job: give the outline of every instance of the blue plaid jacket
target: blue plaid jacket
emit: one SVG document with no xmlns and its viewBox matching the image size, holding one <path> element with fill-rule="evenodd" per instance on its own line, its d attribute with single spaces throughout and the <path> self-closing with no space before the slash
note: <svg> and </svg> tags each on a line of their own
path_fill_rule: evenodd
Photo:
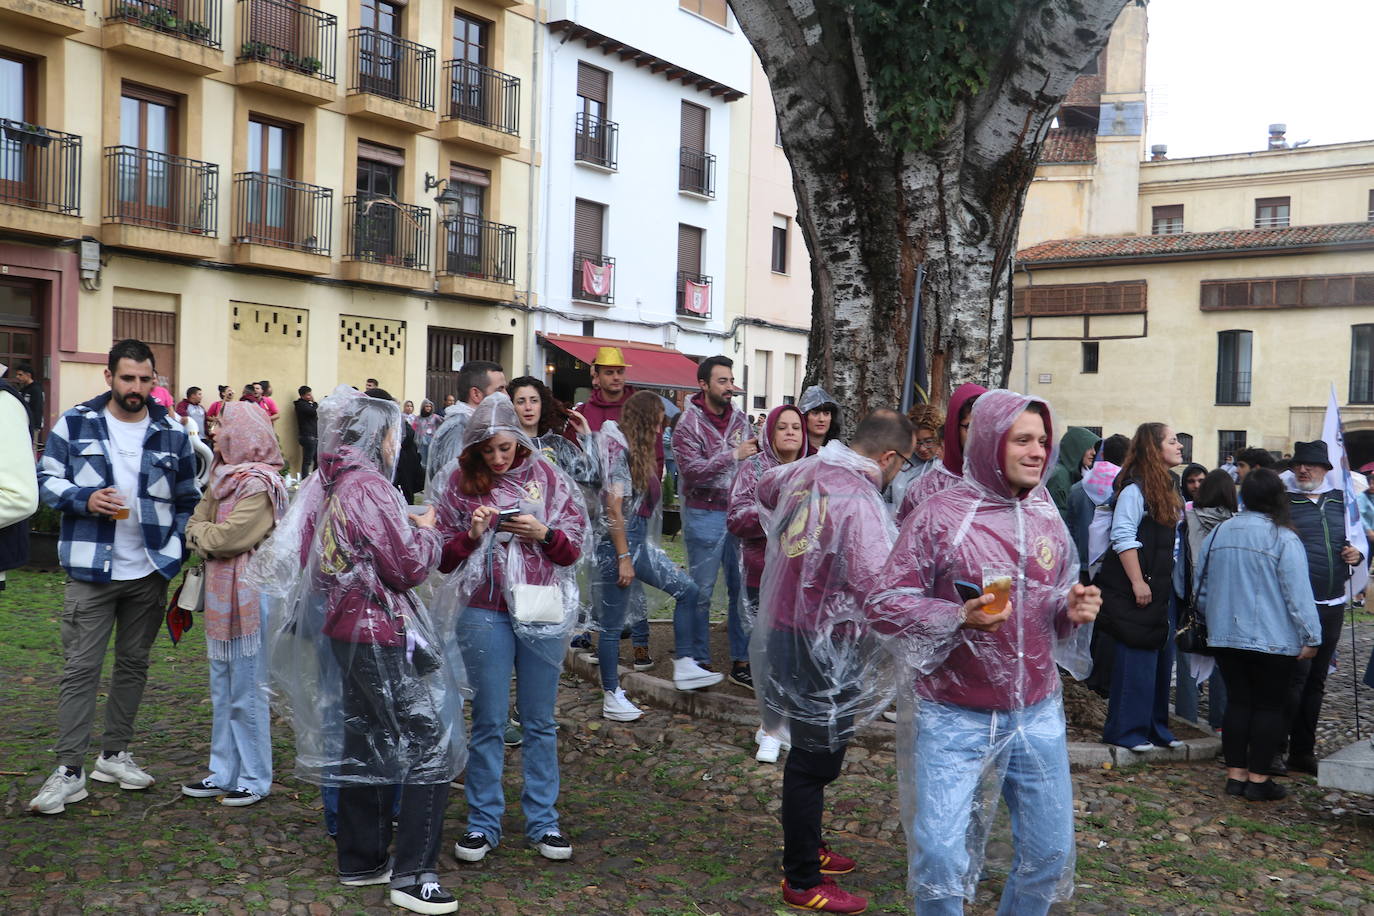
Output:
<svg viewBox="0 0 1374 916">
<path fill-rule="evenodd" d="M 41 501 L 63 513 L 59 546 L 59 561 L 73 579 L 97 583 L 111 582 L 115 520 L 87 512 L 87 504 L 94 491 L 114 485 L 108 430 L 103 413 L 112 395 L 108 392 L 66 411 L 53 426 L 37 468 Z M 189 438 L 163 407 L 151 401 L 147 405 L 150 417 L 139 474 L 140 518 L 147 552 L 159 573 L 170 580 L 178 574 L 183 556 L 183 537 L 186 524 L 200 498 L 194 453 Z"/>
</svg>

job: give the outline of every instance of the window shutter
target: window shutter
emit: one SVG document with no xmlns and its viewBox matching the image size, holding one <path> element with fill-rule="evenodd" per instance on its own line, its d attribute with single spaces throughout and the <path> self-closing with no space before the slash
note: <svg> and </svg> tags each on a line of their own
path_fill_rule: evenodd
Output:
<svg viewBox="0 0 1374 916">
<path fill-rule="evenodd" d="M 610 76 L 609 72 L 589 65 L 580 61 L 578 65 L 577 90 L 578 95 L 600 103 L 604 106 L 608 103 L 609 80 Z"/>
<path fill-rule="evenodd" d="M 680 145 L 685 148 L 705 152 L 706 148 L 707 110 L 703 107 L 683 100 L 681 104 L 680 137 Z"/>
<path fill-rule="evenodd" d="M 461 183 L 487 187 L 491 186 L 490 172 L 454 163 L 450 164 L 450 181 L 454 183 Z"/>
<path fill-rule="evenodd" d="M 402 168 L 405 164 L 404 151 L 390 147 L 359 140 L 357 148 L 357 154 L 359 159 L 384 163 Z"/>
<path fill-rule="evenodd" d="M 678 242 L 678 256 L 677 260 L 678 270 L 693 275 L 701 275 L 701 252 L 703 229 L 679 223 Z"/>
<path fill-rule="evenodd" d="M 598 256 L 602 255 L 605 205 L 578 199 L 575 202 L 574 250 Z"/>
</svg>

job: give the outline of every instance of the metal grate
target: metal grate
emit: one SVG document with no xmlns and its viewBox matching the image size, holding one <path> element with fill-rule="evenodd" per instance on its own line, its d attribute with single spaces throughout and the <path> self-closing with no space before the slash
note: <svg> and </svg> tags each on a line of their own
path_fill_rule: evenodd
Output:
<svg viewBox="0 0 1374 916">
<path fill-rule="evenodd" d="M 468 216 L 462 216 L 441 222 L 445 257 L 441 270 L 445 274 L 492 280 L 507 283 L 514 283 L 516 232 L 515 227 Z"/>
<path fill-rule="evenodd" d="M 575 159 L 611 170 L 618 169 L 618 123 L 583 112 L 576 115 L 575 134 Z"/>
<path fill-rule="evenodd" d="M 345 258 L 423 270 L 429 270 L 430 234 L 430 212 L 427 208 L 399 203 L 385 195 L 360 194 L 344 198 L 345 222 L 349 232 Z"/>
<path fill-rule="evenodd" d="M 221 48 L 221 5 L 215 0 L 165 0 L 161 3 L 150 0 L 111 0 L 108 22 L 125 22 L 195 42 L 213 48 Z"/>
<path fill-rule="evenodd" d="M 68 214 L 79 214 L 81 137 L 14 120 L 0 119 L 0 202 Z"/>
<path fill-rule="evenodd" d="M 444 115 L 445 119 L 463 120 L 516 136 L 519 134 L 518 126 L 520 82 L 518 78 L 479 64 L 460 60 L 451 60 L 445 63 L 443 84 L 448 87 L 448 100 Z"/>
<path fill-rule="evenodd" d="M 705 151 L 684 146 L 680 148 L 679 159 L 679 190 L 714 198 L 715 194 L 715 178 L 716 156 Z"/>
<path fill-rule="evenodd" d="M 348 92 L 374 94 L 429 111 L 435 111 L 435 50 L 371 28 L 357 28 L 349 32 L 350 79 Z"/>
<path fill-rule="evenodd" d="M 105 222 L 135 224 L 214 237 L 217 233 L 218 168 L 215 164 L 129 146 L 114 146 L 105 148 L 107 209 Z"/>
<path fill-rule="evenodd" d="M 601 254 L 584 251 L 573 251 L 572 297 L 577 300 L 600 303 L 609 305 L 614 303 L 615 259 Z M 612 267 L 611 288 L 605 295 L 597 295 L 585 289 L 583 282 L 583 263 L 589 261 L 595 265 L 603 265 Z"/>
<path fill-rule="evenodd" d="M 234 241 L 267 245 L 325 255 L 330 255 L 330 232 L 332 221 L 332 189 L 254 172 L 246 172 L 234 175 Z"/>
</svg>

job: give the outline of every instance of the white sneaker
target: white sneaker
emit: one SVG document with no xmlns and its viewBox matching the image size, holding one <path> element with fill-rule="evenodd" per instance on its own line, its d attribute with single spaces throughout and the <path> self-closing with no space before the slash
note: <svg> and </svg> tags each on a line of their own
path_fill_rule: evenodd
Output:
<svg viewBox="0 0 1374 916">
<path fill-rule="evenodd" d="M 774 763 L 778 761 L 783 744 L 778 738 L 774 737 L 760 729 L 756 732 L 755 739 L 758 747 L 755 757 L 758 762 Z"/>
<path fill-rule="evenodd" d="M 122 751 L 113 757 L 107 758 L 102 755 L 96 759 L 91 775 L 93 780 L 109 783 L 117 783 L 122 790 L 141 790 L 150 787 L 155 781 L 153 777 L 139 767 L 128 751 Z"/>
<path fill-rule="evenodd" d="M 883 711 L 881 714 L 883 719 L 892 723 L 897 723 L 897 711 L 890 709 Z"/>
<path fill-rule="evenodd" d="M 636 720 L 643 715 L 642 711 L 627 699 L 622 688 L 618 688 L 614 691 L 604 691 L 603 708 L 603 717 L 609 720 L 626 722 Z"/>
<path fill-rule="evenodd" d="M 725 678 L 722 673 L 709 671 L 703 668 L 691 657 L 673 659 L 673 682 L 676 689 L 681 690 L 692 690 L 711 686 L 719 683 Z"/>
<path fill-rule="evenodd" d="M 59 765 L 44 783 L 39 792 L 30 802 L 29 807 L 31 813 L 52 815 L 63 813 L 66 804 L 83 800 L 88 797 L 84 771 L 79 775 L 67 776 L 63 766 Z"/>
</svg>

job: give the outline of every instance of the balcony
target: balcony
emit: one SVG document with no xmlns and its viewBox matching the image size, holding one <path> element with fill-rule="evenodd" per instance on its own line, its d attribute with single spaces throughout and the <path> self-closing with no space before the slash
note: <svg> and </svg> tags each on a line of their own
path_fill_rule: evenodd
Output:
<svg viewBox="0 0 1374 916">
<path fill-rule="evenodd" d="M 79 214 L 81 137 L 17 121 L 0 119 L 0 226 L 17 231 L 49 236 L 68 237 L 81 235 Z"/>
<path fill-rule="evenodd" d="M 439 291 L 443 293 L 499 301 L 509 301 L 512 297 L 515 274 L 516 227 L 467 216 L 461 216 L 441 223 L 444 259 L 440 266 Z"/>
<path fill-rule="evenodd" d="M 116 50 L 154 61 L 161 65 L 201 75 L 220 70 L 225 62 L 221 42 L 220 4 L 215 0 L 110 0 L 110 8 L 103 27 L 103 46 L 109 50 Z"/>
<path fill-rule="evenodd" d="M 618 169 L 618 124 L 581 111 L 576 117 L 575 132 L 575 161 L 599 169 L 612 172 Z"/>
<path fill-rule="evenodd" d="M 0 22 L 61 36 L 70 35 L 83 30 L 86 24 L 86 13 L 80 0 L 0 0 Z"/>
<path fill-rule="evenodd" d="M 347 237 L 343 268 L 344 279 L 408 288 L 432 289 L 429 260 L 431 249 L 430 212 L 427 208 L 400 203 L 386 196 L 361 193 L 344 199 Z"/>
<path fill-rule="evenodd" d="M 348 46 L 350 68 L 345 113 L 364 116 L 391 126 L 414 132 L 432 131 L 436 126 L 435 103 L 435 50 L 368 27 L 349 31 Z"/>
<path fill-rule="evenodd" d="M 601 254 L 584 251 L 573 251 L 572 298 L 578 301 L 609 305 L 614 304 L 614 277 L 615 259 Z"/>
<path fill-rule="evenodd" d="M 234 176 L 234 211 L 232 260 L 237 263 L 303 274 L 323 274 L 330 272 L 330 236 L 332 220 L 332 189 L 256 172 L 244 172 Z"/>
<path fill-rule="evenodd" d="M 235 71 L 236 83 L 311 104 L 328 104 L 339 99 L 336 74 L 337 17 L 290 0 L 237 0 L 238 33 L 241 40 Z"/>
<path fill-rule="evenodd" d="M 1216 387 L 1216 404 L 1221 405 L 1249 405 L 1251 401 L 1251 372 L 1218 372 Z"/>
<path fill-rule="evenodd" d="M 465 61 L 451 60 L 445 63 L 442 84 L 448 93 L 438 131 L 440 139 L 463 144 L 480 150 L 504 155 L 519 152 L 518 122 L 520 82 L 518 78 L 487 67 Z"/>
<path fill-rule="evenodd" d="M 679 154 L 679 190 L 685 193 L 706 198 L 715 198 L 715 177 L 716 157 L 705 151 L 688 147 L 681 147 Z"/>
<path fill-rule="evenodd" d="M 681 317 L 700 319 L 710 319 L 712 310 L 711 296 L 712 282 L 711 276 L 693 272 L 678 270 L 677 274 L 676 289 L 676 314 Z M 688 296 L 688 284 L 693 284 L 695 295 Z"/>
<path fill-rule="evenodd" d="M 106 207 L 101 241 L 110 245 L 139 248 L 199 258 L 211 258 L 217 254 L 217 227 L 218 167 L 214 164 L 128 146 L 112 146 L 104 150 Z"/>
</svg>

